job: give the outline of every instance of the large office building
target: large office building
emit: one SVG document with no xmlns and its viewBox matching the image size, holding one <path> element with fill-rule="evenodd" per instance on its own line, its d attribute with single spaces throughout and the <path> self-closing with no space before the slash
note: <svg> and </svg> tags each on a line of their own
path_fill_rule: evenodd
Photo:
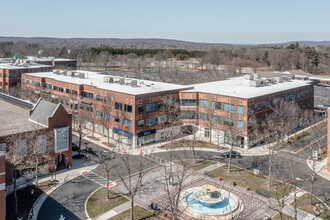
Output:
<svg viewBox="0 0 330 220">
<path fill-rule="evenodd" d="M 56 69 L 60 69 L 75 70 L 77 67 L 77 61 L 73 59 L 62 58 L 48 57 L 41 57 L 31 56 L 27 56 L 26 59 L 28 61 L 40 64 L 49 65 L 53 66 Z"/>
<path fill-rule="evenodd" d="M 198 127 L 197 138 L 209 140 L 215 144 L 226 145 L 233 134 L 235 138 L 234 145 L 247 148 L 254 144 L 249 137 L 248 121 L 251 116 L 257 117 L 259 124 L 271 108 L 275 99 L 290 102 L 296 102 L 302 109 L 313 109 L 313 86 L 310 81 L 294 80 L 286 76 L 263 78 L 256 74 L 247 75 L 243 77 L 230 78 L 226 80 L 186 86 L 145 80 L 139 80 L 99 74 L 94 72 L 82 71 L 58 71 L 53 72 L 33 73 L 24 74 L 22 81 L 24 92 L 28 94 L 30 98 L 42 98 L 55 103 L 62 103 L 69 110 L 76 112 L 81 111 L 87 114 L 94 114 L 97 119 L 86 120 L 86 126 L 89 130 L 93 130 L 102 135 L 108 135 L 113 139 L 123 138 L 124 142 L 135 146 L 163 140 L 171 133 L 175 135 L 180 134 L 182 125 L 188 127 L 193 125 Z M 180 103 L 181 124 L 170 131 L 166 116 L 162 108 L 162 96 L 171 95 L 174 103 Z M 108 118 L 112 121 L 109 131 L 101 121 Z"/>
<path fill-rule="evenodd" d="M 47 65 L 31 62 L 27 60 L 23 60 L 17 59 L 19 60 L 11 59 L 3 59 L 0 63 L 0 92 L 2 92 L 9 93 L 11 88 L 14 89 L 20 86 L 21 80 L 21 75 L 24 73 L 40 72 L 47 71 L 52 71 L 53 67 L 49 65 Z"/>
<path fill-rule="evenodd" d="M 55 103 L 62 103 L 69 110 L 74 112 L 81 111 L 87 116 L 93 115 L 97 118 L 86 118 L 86 128 L 90 130 L 95 129 L 96 133 L 107 135 L 116 140 L 121 139 L 124 143 L 136 146 L 140 144 L 145 144 L 165 139 L 170 131 L 165 125 L 167 120 L 162 111 L 162 97 L 171 94 L 173 101 L 177 102 L 179 98 L 179 92 L 186 89 L 191 89 L 193 87 L 152 81 L 123 78 L 99 74 L 94 72 L 84 71 L 62 71 L 58 70 L 53 72 L 33 73 L 25 74 L 22 80 L 23 91 L 33 97 L 42 98 Z M 105 126 L 101 121 L 105 119 L 111 120 L 110 126 Z M 175 135 L 180 132 L 180 125 L 171 131 Z M 111 108 L 111 112 L 107 111 Z"/>
<path fill-rule="evenodd" d="M 16 175 L 23 178 L 28 175 L 33 176 L 36 171 L 36 167 L 38 167 L 38 172 L 46 174 L 53 171 L 57 168 L 64 167 L 68 167 L 72 165 L 72 151 L 71 147 L 72 139 L 72 115 L 66 111 L 64 107 L 60 104 L 55 104 L 39 99 L 36 104 L 30 103 L 2 93 L 0 93 L 0 152 L 6 155 L 6 185 L 8 186 L 12 183 L 13 177 L 13 167 L 16 171 Z M 1 181 L 3 176 L 0 176 Z"/>
<path fill-rule="evenodd" d="M 256 74 L 242 77 L 236 77 L 225 80 L 191 85 L 193 89 L 180 92 L 181 110 L 181 114 L 184 124 L 194 124 L 198 125 L 197 135 L 204 140 L 211 140 L 212 143 L 221 145 L 232 144 L 247 149 L 256 142 L 250 138 L 250 130 L 248 124 L 250 118 L 254 117 L 261 124 L 277 100 L 285 102 L 296 102 L 301 109 L 313 109 L 313 99 L 314 89 L 313 84 L 309 81 L 293 80 L 286 76 L 267 78 L 263 78 Z"/>
</svg>

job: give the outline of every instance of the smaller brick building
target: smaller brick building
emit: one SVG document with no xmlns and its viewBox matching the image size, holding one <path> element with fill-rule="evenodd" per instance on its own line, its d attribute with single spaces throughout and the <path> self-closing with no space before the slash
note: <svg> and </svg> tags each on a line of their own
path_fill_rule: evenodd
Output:
<svg viewBox="0 0 330 220">
<path fill-rule="evenodd" d="M 59 167 L 68 167 L 72 165 L 72 152 L 71 148 L 72 138 L 72 131 L 71 127 L 72 119 L 72 115 L 68 113 L 61 104 L 56 104 L 47 102 L 41 99 L 34 105 L 13 97 L 4 94 L 0 94 L 0 122 L 0 152 L 6 153 L 6 186 L 10 185 L 14 177 L 13 172 L 15 169 L 16 178 L 32 177 L 36 175 L 36 170 L 40 174 L 46 174 L 53 171 Z M 29 108 L 29 104 L 34 107 Z"/>
<path fill-rule="evenodd" d="M 48 57 L 43 57 L 27 56 L 27 58 L 26 60 L 37 63 L 47 65 L 51 65 L 56 69 L 62 69 L 75 70 L 77 66 L 77 61 L 73 59 L 62 58 Z"/>
</svg>

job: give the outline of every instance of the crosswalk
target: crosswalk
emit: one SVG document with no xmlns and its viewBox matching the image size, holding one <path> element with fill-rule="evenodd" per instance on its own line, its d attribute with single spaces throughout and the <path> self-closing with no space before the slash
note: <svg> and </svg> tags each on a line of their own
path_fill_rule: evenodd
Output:
<svg viewBox="0 0 330 220">
<path fill-rule="evenodd" d="M 294 161 L 302 163 L 306 163 L 306 160 L 302 158 L 294 156 L 293 155 L 289 153 L 284 153 L 284 152 L 282 153 L 278 153 L 276 156 L 281 158 Z"/>
<path fill-rule="evenodd" d="M 106 178 L 103 177 L 91 171 L 92 172 L 87 172 L 83 173 L 83 176 L 88 179 L 104 187 L 106 186 L 107 182 Z M 109 182 L 112 184 L 114 183 Z"/>
</svg>

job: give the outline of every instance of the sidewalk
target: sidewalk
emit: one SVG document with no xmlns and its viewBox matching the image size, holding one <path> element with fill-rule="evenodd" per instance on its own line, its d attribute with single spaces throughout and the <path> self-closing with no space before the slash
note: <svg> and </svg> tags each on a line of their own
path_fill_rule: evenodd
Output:
<svg viewBox="0 0 330 220">
<path fill-rule="evenodd" d="M 330 181 L 330 172 L 327 171 L 327 158 L 324 159 L 324 160 L 320 162 L 316 161 L 314 162 L 315 164 L 314 169 L 315 167 L 315 172 L 322 177 Z M 307 165 L 312 171 L 313 169 L 313 161 L 311 160 L 307 160 Z"/>
<path fill-rule="evenodd" d="M 107 220 L 114 216 L 131 208 L 131 201 L 129 201 L 125 203 L 112 209 L 107 212 L 96 218 L 94 219 L 97 220 Z"/>
<path fill-rule="evenodd" d="M 56 180 L 59 181 L 57 185 L 44 192 L 37 200 L 30 211 L 29 217 L 30 216 L 32 211 L 33 215 L 32 220 L 36 220 L 40 209 L 44 201 L 47 199 L 48 195 L 49 195 L 59 187 L 66 182 L 71 180 L 79 176 L 84 172 L 88 172 L 94 169 L 98 166 L 98 165 L 99 164 L 92 160 L 90 161 L 86 161 L 82 159 L 73 159 L 72 164 L 72 168 L 69 170 L 67 169 L 59 171 L 56 172 Z M 39 178 L 39 182 L 42 182 L 47 181 L 53 179 L 54 175 L 54 172 L 53 174 L 43 177 Z"/>
<path fill-rule="evenodd" d="M 168 152 L 169 150 L 170 149 L 159 148 L 162 146 L 168 144 L 170 144 L 170 141 L 161 142 L 147 145 L 148 146 L 142 146 L 142 149 L 138 148 L 132 148 L 130 145 L 120 144 L 120 147 L 112 148 L 102 143 L 103 142 L 107 142 L 107 137 L 105 137 L 95 133 L 95 137 L 100 139 L 98 140 L 94 140 L 85 136 L 83 139 L 91 142 L 95 144 L 99 145 L 112 151 L 115 151 L 119 153 L 125 153 L 129 152 L 129 154 L 134 155 L 140 155 L 141 153 L 146 154 L 155 153 Z M 267 155 L 268 153 L 268 149 L 266 149 L 262 146 L 257 146 L 259 147 L 254 147 L 247 150 L 242 148 L 236 147 L 234 147 L 234 151 L 238 151 L 241 155 L 246 156 L 254 156 Z M 220 152 L 216 149 L 212 148 L 195 148 L 196 151 L 200 150 L 201 151 L 218 152 L 218 153 L 229 149 L 225 147 L 226 148 L 221 148 Z M 173 140 L 173 142 L 176 142 L 182 140 L 192 140 L 193 136 L 194 135 L 189 135 L 177 140 Z M 118 143 L 110 138 L 110 143 L 116 145 L 118 145 Z M 175 151 L 179 151 L 184 149 L 187 150 L 187 148 L 176 148 L 172 150 Z M 73 134 L 78 136 L 78 133 L 74 132 L 73 133 Z"/>
<path fill-rule="evenodd" d="M 294 217 L 294 208 L 290 203 L 294 201 L 294 194 L 293 192 L 284 198 L 285 202 L 286 205 L 283 207 L 282 211 L 283 213 L 292 217 Z M 323 220 L 311 214 L 297 208 L 297 219 L 300 220 Z M 299 190 L 298 191 L 296 194 L 297 199 L 306 193 Z"/>
</svg>

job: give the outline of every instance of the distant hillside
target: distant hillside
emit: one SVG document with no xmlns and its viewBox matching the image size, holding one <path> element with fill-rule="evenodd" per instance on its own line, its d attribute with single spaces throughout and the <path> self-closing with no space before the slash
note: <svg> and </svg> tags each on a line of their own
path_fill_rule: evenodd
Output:
<svg viewBox="0 0 330 220">
<path fill-rule="evenodd" d="M 136 38 L 130 39 L 108 38 L 59 38 L 37 37 L 0 37 L 0 42 L 6 42 L 10 41 L 16 43 L 37 43 L 47 45 L 59 46 L 80 45 L 85 45 L 97 47 L 102 46 L 107 46 L 117 48 L 142 48 L 149 49 L 153 48 L 170 49 L 202 50 L 209 50 L 213 48 L 224 49 L 244 47 L 275 47 L 273 46 L 284 47 L 294 42 L 279 43 L 269 44 L 244 44 L 234 44 L 212 43 L 202 43 L 165 39 L 160 39 L 152 38 L 148 39 Z M 330 46 L 330 41 L 298 41 L 301 46 Z"/>
</svg>

